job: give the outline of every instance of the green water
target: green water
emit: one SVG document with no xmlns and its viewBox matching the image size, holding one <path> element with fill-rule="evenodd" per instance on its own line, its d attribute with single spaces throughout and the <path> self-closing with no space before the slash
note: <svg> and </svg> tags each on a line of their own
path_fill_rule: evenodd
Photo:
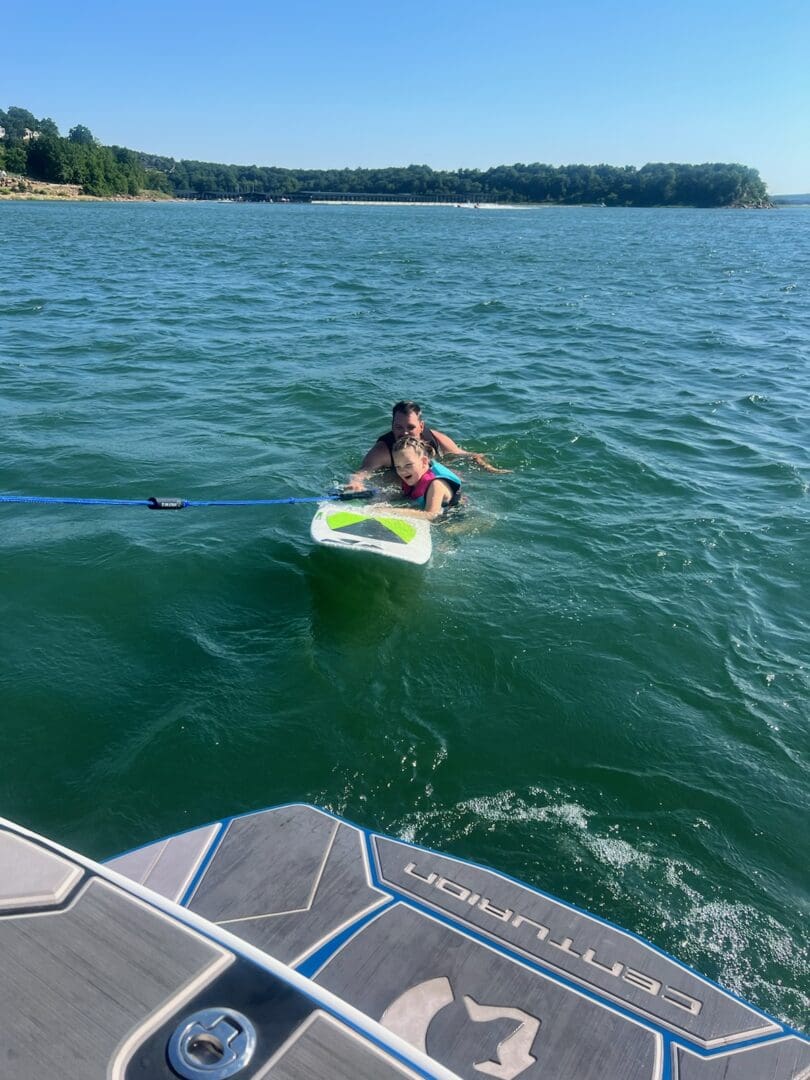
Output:
<svg viewBox="0 0 810 1080">
<path fill-rule="evenodd" d="M 422 571 L 312 549 L 309 507 L 169 512 L 89 507 L 0 506 L 0 759 L 0 813 L 99 858 L 212 819 L 285 801 L 309 800 L 371 827 L 502 869 L 636 931 L 780 1017 L 804 1027 L 810 1022 L 808 982 L 808 518 L 810 471 L 810 212 L 798 207 L 771 213 L 568 209 L 468 213 L 448 208 L 19 203 L 0 205 L 0 490 L 28 494 L 119 497 L 260 498 L 317 494 L 343 478 L 383 429 L 392 400 L 416 396 L 432 424 L 514 472 L 498 478 L 461 465 L 472 504 L 462 533 L 437 529 L 433 562 Z"/>
</svg>

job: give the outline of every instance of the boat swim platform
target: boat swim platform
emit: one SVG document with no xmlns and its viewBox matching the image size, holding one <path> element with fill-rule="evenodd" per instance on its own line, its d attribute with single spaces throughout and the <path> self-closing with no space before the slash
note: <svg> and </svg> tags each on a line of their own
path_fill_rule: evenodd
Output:
<svg viewBox="0 0 810 1080">
<path fill-rule="evenodd" d="M 10 823 L 0 821 L 0 989 L 5 1025 L 0 1041 L 1 1080 L 226 1080 L 393 1080 L 415 1077 L 528 1080 L 809 1080 L 810 1044 L 807 1038 L 721 988 L 638 937 L 499 873 L 367 831 L 314 807 L 300 803 L 227 819 L 147 845 L 100 865 Z"/>
</svg>

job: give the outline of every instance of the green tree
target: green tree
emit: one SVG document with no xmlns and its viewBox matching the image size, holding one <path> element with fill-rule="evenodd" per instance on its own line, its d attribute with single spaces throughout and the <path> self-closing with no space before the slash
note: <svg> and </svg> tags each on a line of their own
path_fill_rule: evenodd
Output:
<svg viewBox="0 0 810 1080">
<path fill-rule="evenodd" d="M 55 137 L 61 137 L 56 123 L 50 118 L 44 118 L 37 121 L 37 128 L 42 134 Z"/>
<path fill-rule="evenodd" d="M 7 147 L 5 151 L 6 167 L 9 172 L 14 173 L 25 174 L 27 169 L 27 149 L 26 144 L 20 144 Z"/>
<path fill-rule="evenodd" d="M 70 129 L 68 136 L 69 141 L 82 145 L 94 145 L 96 141 L 89 128 L 83 125 L 77 125 Z"/>
<path fill-rule="evenodd" d="M 10 106 L 7 112 L 0 115 L 0 125 L 4 127 L 6 132 L 5 138 L 9 141 L 22 140 L 26 130 L 33 131 L 38 130 L 36 118 L 29 111 L 16 106 Z"/>
<path fill-rule="evenodd" d="M 44 135 L 39 138 L 30 142 L 27 153 L 27 174 L 34 178 L 54 183 L 67 183 L 66 155 L 64 148 L 65 141 L 58 136 Z"/>
</svg>

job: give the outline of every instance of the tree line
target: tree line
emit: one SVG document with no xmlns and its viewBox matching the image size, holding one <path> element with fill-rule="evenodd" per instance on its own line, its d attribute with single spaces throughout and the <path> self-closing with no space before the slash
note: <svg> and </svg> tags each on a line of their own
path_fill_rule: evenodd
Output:
<svg viewBox="0 0 810 1080">
<path fill-rule="evenodd" d="M 713 207 L 768 205 L 767 189 L 757 170 L 740 164 L 710 163 L 695 165 L 672 163 L 649 163 L 641 167 L 579 164 L 559 166 L 538 163 L 502 165 L 483 170 L 467 169 L 437 171 L 423 164 L 404 167 L 310 170 L 220 164 L 163 157 L 116 146 L 102 146 L 87 127 L 78 124 L 63 138 L 51 118 L 38 119 L 25 109 L 13 106 L 0 113 L 0 168 L 38 180 L 80 185 L 85 193 L 95 195 L 137 194 L 151 190 L 178 197 L 212 194 L 228 197 L 302 198 L 302 193 L 314 191 L 353 194 L 457 197 L 464 200 L 562 204 L 594 203 L 609 206 L 680 206 Z"/>
<path fill-rule="evenodd" d="M 73 126 L 66 137 L 62 137 L 54 121 L 49 118 L 39 119 L 23 108 L 12 106 L 6 111 L 0 110 L 0 126 L 4 131 L 0 143 L 0 169 L 36 180 L 80 185 L 85 194 L 101 196 L 128 194 L 136 195 L 153 185 L 138 153 L 121 147 L 101 145 L 84 125 Z"/>
</svg>

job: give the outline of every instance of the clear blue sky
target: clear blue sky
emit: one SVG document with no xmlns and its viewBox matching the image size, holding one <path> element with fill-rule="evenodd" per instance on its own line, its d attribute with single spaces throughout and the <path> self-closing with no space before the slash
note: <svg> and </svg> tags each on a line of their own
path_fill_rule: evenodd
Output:
<svg viewBox="0 0 810 1080">
<path fill-rule="evenodd" d="M 516 162 L 642 164 L 648 161 L 737 161 L 758 168 L 773 194 L 810 191 L 810 4 L 805 0 L 683 0 L 678 4 L 582 1 L 574 6 L 525 0 L 435 0 L 425 3 L 360 0 L 331 4 L 318 0 L 167 3 L 142 0 L 121 7 L 97 0 L 42 0 L 34 5 L 8 5 L 3 17 L 0 106 L 18 105 L 55 120 L 64 135 L 75 124 L 85 124 L 102 141 L 173 156 L 231 163 L 309 167 L 427 164 L 437 168 L 480 167 Z"/>
</svg>

